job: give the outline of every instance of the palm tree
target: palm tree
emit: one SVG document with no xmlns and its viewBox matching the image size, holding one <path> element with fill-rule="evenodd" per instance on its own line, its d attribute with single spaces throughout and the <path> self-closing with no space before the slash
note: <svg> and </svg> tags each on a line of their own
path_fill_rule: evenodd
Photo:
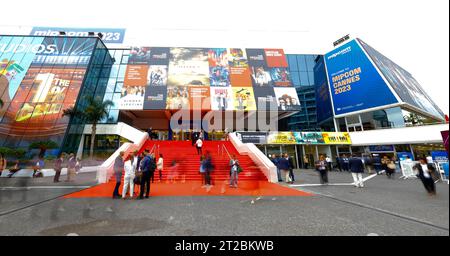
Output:
<svg viewBox="0 0 450 256">
<path fill-rule="evenodd" d="M 2 99 L 0 99 L 0 109 L 3 107 L 4 103 Z"/>
<path fill-rule="evenodd" d="M 73 107 L 63 111 L 63 116 L 77 117 L 86 122 L 92 124 L 91 138 L 90 145 L 90 158 L 93 159 L 96 131 L 97 125 L 100 121 L 108 116 L 108 108 L 115 105 L 112 101 L 108 100 L 102 101 L 102 99 L 98 97 L 94 98 L 95 97 L 89 95 L 84 97 L 87 105 L 83 111 L 77 109 Z"/>
<path fill-rule="evenodd" d="M 29 145 L 29 149 L 40 149 L 39 156 L 44 156 L 47 149 L 52 149 L 57 148 L 59 147 L 58 143 L 57 143 L 53 141 L 49 140 L 47 141 L 40 141 L 34 142 Z"/>
</svg>

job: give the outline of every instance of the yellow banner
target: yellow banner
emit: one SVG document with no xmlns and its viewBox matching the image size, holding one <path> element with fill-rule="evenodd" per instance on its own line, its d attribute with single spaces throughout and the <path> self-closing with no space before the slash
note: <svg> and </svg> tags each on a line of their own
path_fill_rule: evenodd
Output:
<svg viewBox="0 0 450 256">
<path fill-rule="evenodd" d="M 271 132 L 268 137 L 268 144 L 295 144 L 297 143 L 294 135 L 293 132 Z"/>
<path fill-rule="evenodd" d="M 322 134 L 325 144 L 333 144 L 346 145 L 350 145 L 351 143 L 351 141 L 350 136 L 348 132 L 323 132 Z"/>
</svg>

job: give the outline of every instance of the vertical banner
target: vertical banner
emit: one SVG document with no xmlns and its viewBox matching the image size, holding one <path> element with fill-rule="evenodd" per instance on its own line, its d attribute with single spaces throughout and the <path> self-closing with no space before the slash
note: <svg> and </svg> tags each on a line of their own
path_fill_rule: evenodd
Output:
<svg viewBox="0 0 450 256">
<path fill-rule="evenodd" d="M 233 102 L 233 92 L 232 88 L 226 87 L 212 87 L 210 88 L 211 92 L 210 94 L 211 100 L 211 108 L 212 110 L 229 111 L 234 109 Z"/>
<path fill-rule="evenodd" d="M 230 76 L 227 48 L 213 48 L 208 50 L 208 57 L 210 72 L 209 77 L 211 86 L 227 87 L 230 86 Z"/>
<path fill-rule="evenodd" d="M 152 47 L 150 51 L 150 56 L 148 60 L 149 65 L 147 75 L 147 79 L 144 102 L 144 109 L 152 110 L 165 109 L 166 107 L 167 90 L 168 80 L 168 66 L 169 62 L 170 48 L 164 47 Z"/>
<path fill-rule="evenodd" d="M 448 153 L 449 151 L 449 132 L 448 130 L 446 131 L 442 131 L 441 134 L 443 139 L 443 143 Z"/>
<path fill-rule="evenodd" d="M 250 76 L 251 76 L 246 53 L 245 49 L 237 48 L 229 48 L 228 51 L 228 58 L 230 70 L 230 80 L 231 86 L 236 87 L 247 87 L 252 86 L 252 82 Z"/>
</svg>

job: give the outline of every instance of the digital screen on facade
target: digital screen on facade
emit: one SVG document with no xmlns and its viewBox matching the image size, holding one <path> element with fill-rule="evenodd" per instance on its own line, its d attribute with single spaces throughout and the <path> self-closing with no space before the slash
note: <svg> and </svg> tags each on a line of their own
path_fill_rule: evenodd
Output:
<svg viewBox="0 0 450 256">
<path fill-rule="evenodd" d="M 300 111 L 300 103 L 296 92 L 291 83 L 286 57 L 282 49 L 252 49 L 230 48 L 193 48 L 135 47 L 131 48 L 119 105 L 119 109 L 140 110 L 158 110 L 165 109 L 169 110 L 186 109 L 219 110 L 224 111 L 241 110 L 245 111 L 257 110 L 259 105 L 267 111 L 271 105 L 283 111 Z"/>
<path fill-rule="evenodd" d="M 331 92 L 335 115 L 347 114 L 352 112 L 393 104 L 398 102 L 388 86 L 373 65 L 356 40 L 353 40 L 348 43 L 330 52 L 325 55 L 325 60 L 329 85 Z"/>
<path fill-rule="evenodd" d="M 78 28 L 56 27 L 33 27 L 29 35 L 40 36 L 59 36 L 60 31 L 64 31 L 66 34 L 66 36 L 76 36 L 81 37 L 79 36 L 88 37 L 90 32 L 99 33 L 104 34 L 102 39 L 104 43 L 115 44 L 119 44 L 123 43 L 124 38 L 126 29 L 116 28 Z"/>
<path fill-rule="evenodd" d="M 443 119 L 444 113 L 439 108 L 431 99 L 414 77 L 408 72 L 374 49 L 361 40 L 357 39 L 374 62 L 395 91 L 403 101 L 430 114 Z"/>
<path fill-rule="evenodd" d="M 97 39 L 92 39 L 45 37 L 16 37 L 0 36 L 0 96 L 4 103 L 3 107 L 0 111 L 0 141 L 11 146 L 16 146 L 20 143 L 28 143 L 30 140 L 55 136 L 64 136 L 68 122 L 68 118 L 62 118 L 62 110 L 73 107 L 77 99 L 89 61 L 91 55 L 97 43 Z M 59 139 L 54 141 L 63 141 Z"/>
</svg>

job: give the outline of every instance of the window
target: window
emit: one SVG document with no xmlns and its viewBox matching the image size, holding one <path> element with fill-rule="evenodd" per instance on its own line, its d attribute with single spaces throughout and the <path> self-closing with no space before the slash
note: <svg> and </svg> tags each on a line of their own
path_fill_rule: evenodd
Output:
<svg viewBox="0 0 450 256">
<path fill-rule="evenodd" d="M 308 78 L 308 73 L 306 72 L 299 72 L 300 78 L 300 82 L 301 86 L 309 86 L 310 84 Z"/>
<path fill-rule="evenodd" d="M 298 71 L 298 69 L 297 60 L 295 55 L 288 55 L 288 61 L 289 67 L 292 73 L 292 71 Z"/>
<path fill-rule="evenodd" d="M 298 70 L 301 71 L 308 71 L 308 69 L 306 65 L 306 63 L 305 56 L 303 55 L 299 55 L 297 56 Z"/>
</svg>

